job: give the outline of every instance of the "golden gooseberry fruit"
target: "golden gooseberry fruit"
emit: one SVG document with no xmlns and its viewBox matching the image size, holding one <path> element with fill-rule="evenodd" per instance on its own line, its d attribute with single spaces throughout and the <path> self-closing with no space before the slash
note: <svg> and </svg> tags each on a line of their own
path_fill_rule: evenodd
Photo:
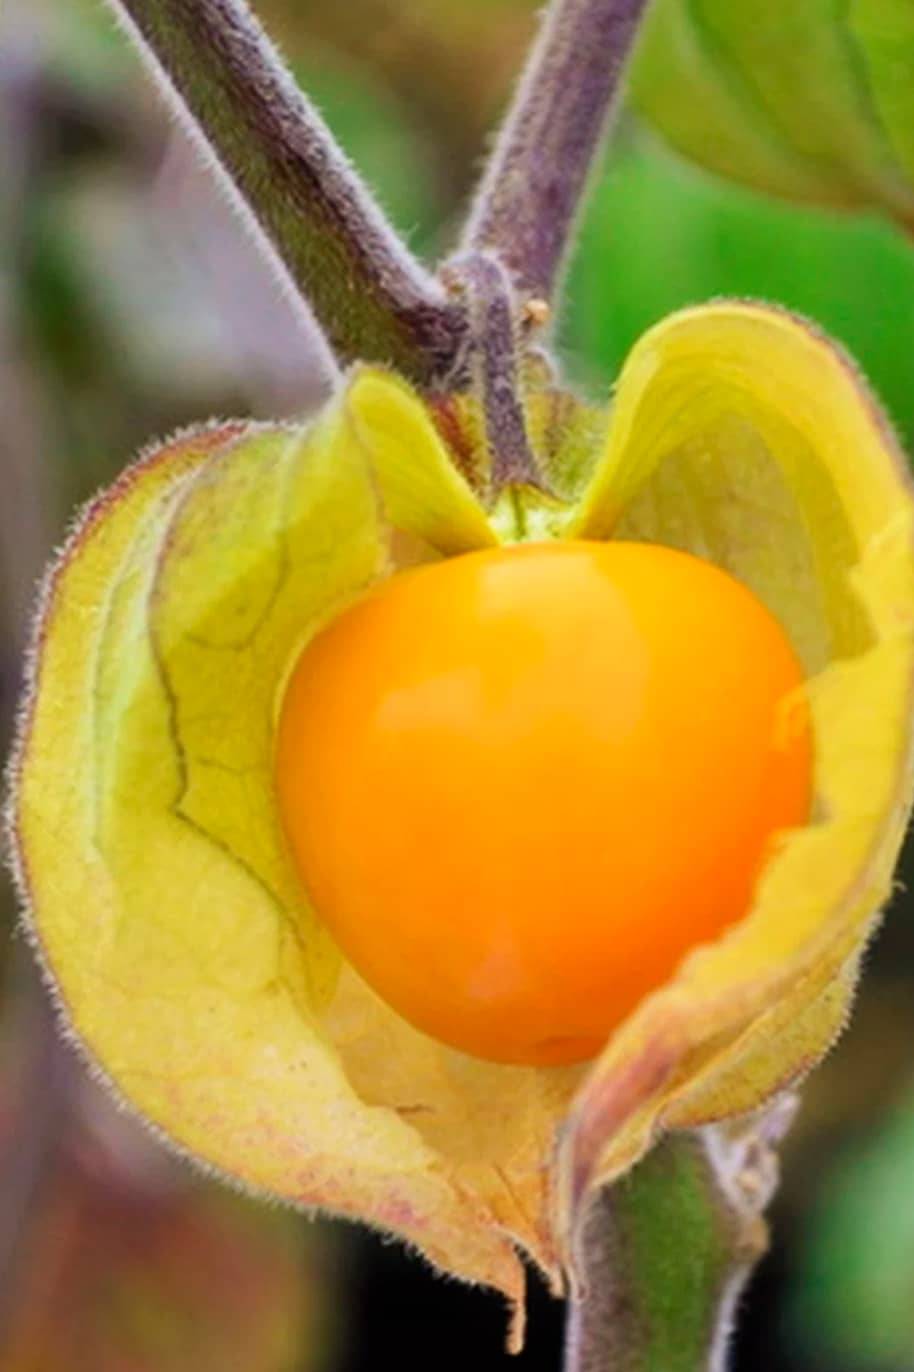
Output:
<svg viewBox="0 0 914 1372">
<path fill-rule="evenodd" d="M 801 668 L 782 628 L 751 591 L 715 566 L 683 552 L 641 543 L 567 541 L 476 552 L 398 574 L 342 613 L 304 648 L 288 682 L 279 720 L 276 771 L 280 811 L 294 858 L 315 908 L 356 970 L 397 1012 L 429 1035 L 479 1058 L 545 1066 L 587 1059 L 643 997 L 667 980 L 688 950 L 744 916 L 775 832 L 807 821 L 810 803 L 812 745 Z"/>
</svg>

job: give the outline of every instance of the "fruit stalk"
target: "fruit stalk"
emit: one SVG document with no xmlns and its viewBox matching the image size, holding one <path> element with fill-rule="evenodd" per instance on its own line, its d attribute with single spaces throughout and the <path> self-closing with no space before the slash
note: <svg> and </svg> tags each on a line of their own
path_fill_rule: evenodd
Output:
<svg viewBox="0 0 914 1372">
<path fill-rule="evenodd" d="M 185 130 L 222 181 L 236 207 L 251 224 L 262 249 L 275 265 L 282 283 L 305 313 L 312 309 L 339 361 L 358 359 L 386 362 L 421 385 L 450 370 L 466 329 L 461 312 L 436 279 L 407 251 L 243 0 L 109 0 L 112 7 L 136 43 Z"/>
</svg>

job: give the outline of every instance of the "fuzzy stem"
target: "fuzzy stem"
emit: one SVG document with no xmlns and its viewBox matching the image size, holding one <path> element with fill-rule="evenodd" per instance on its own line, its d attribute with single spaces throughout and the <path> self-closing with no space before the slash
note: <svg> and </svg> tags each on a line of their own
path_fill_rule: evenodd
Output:
<svg viewBox="0 0 914 1372">
<path fill-rule="evenodd" d="M 787 1097 L 753 1121 L 666 1137 L 625 1179 L 593 1196 L 575 1242 L 577 1289 L 569 1303 L 565 1372 L 724 1372 L 735 1308 L 749 1275 L 768 1244 L 763 1214 L 776 1186 L 778 1173 L 776 1149 L 793 1116 L 796 1102 Z"/>
<path fill-rule="evenodd" d="M 551 303 L 592 166 L 598 155 L 624 67 L 648 0 L 552 0 L 478 193 L 464 239 L 464 249 L 490 249 L 513 273 L 519 287 L 531 296 Z"/>
<path fill-rule="evenodd" d="M 523 404 L 521 375 L 523 364 L 522 311 L 509 276 L 496 257 L 480 252 L 452 261 L 445 270 L 446 277 L 465 301 L 469 328 L 469 343 L 461 365 L 480 404 L 489 463 L 490 493 L 494 496 L 507 486 L 543 486 L 543 482 L 529 441 Z"/>
<path fill-rule="evenodd" d="M 461 345 L 464 328 L 461 312 L 439 284 L 407 251 L 334 141 L 321 117 L 301 92 L 244 0 L 108 0 L 161 81 L 174 109 L 205 156 L 214 157 L 235 202 L 256 225 L 258 238 L 276 263 L 285 286 L 313 310 L 340 360 L 360 358 L 388 363 L 421 384 L 447 374 Z"/>
</svg>

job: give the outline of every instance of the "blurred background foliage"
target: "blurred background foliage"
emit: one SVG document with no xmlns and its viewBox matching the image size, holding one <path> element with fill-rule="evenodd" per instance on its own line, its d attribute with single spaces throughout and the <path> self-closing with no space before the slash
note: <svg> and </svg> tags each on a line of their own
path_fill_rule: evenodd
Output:
<svg viewBox="0 0 914 1372">
<path fill-rule="evenodd" d="M 321 394 L 320 349 L 298 329 L 272 278 L 155 99 L 138 63 L 95 0 L 7 0 L 0 12 L 0 696 L 6 730 L 11 728 L 28 612 L 37 578 L 72 509 L 151 437 L 213 414 L 302 412 Z M 503 1314 L 497 1299 L 437 1280 L 416 1259 L 357 1230 L 312 1222 L 237 1197 L 179 1164 L 111 1104 L 57 1042 L 24 949 L 11 938 L 0 944 L 6 974 L 0 1060 L 0 1372 L 348 1372 L 370 1367 L 557 1368 L 561 1309 L 535 1287 L 529 1351 L 511 1364 L 502 1353 Z M 707 72 L 708 26 L 744 10 L 715 0 L 660 0 L 634 85 L 639 115 L 627 109 L 585 217 L 559 324 L 568 375 L 594 395 L 605 394 L 635 337 L 671 309 L 718 295 L 760 296 L 804 312 L 846 345 L 874 385 L 908 447 L 914 450 L 914 252 L 899 208 L 907 194 L 822 193 L 805 160 L 806 179 L 757 169 L 745 149 L 772 136 L 725 118 L 734 89 L 773 54 L 730 31 L 720 67 Z M 810 1084 L 786 1157 L 772 1250 L 747 1299 L 736 1347 L 736 1372 L 903 1372 L 914 1367 L 914 939 L 910 902 L 902 893 L 874 953 L 853 1030 Z M 534 22 L 534 0 L 347 0 L 259 0 L 258 12 L 280 39 L 298 76 L 416 250 L 445 252 Z M 829 103 L 841 86 L 795 28 L 787 31 L 792 62 L 806 54 L 820 77 L 801 90 L 818 137 L 815 165 L 836 167 L 853 141 Z M 903 13 L 895 0 L 867 0 L 853 8 L 873 51 Z M 748 167 L 741 188 L 685 161 L 662 136 L 720 173 Z M 2 917 L 13 930 L 13 896 L 6 892 Z M 825 24 L 835 5 L 805 6 Z M 765 197 L 752 183 L 808 203 Z M 700 50 L 693 44 L 696 15 L 704 25 Z M 777 110 L 777 82 L 761 103 Z M 853 204 L 854 214 L 813 202 Z"/>
</svg>

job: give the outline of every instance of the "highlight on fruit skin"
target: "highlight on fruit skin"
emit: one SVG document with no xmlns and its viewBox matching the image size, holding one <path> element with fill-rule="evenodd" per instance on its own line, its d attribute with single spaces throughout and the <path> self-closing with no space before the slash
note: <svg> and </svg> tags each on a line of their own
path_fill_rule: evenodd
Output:
<svg viewBox="0 0 914 1372">
<path fill-rule="evenodd" d="M 277 785 L 282 820 L 314 907 L 354 966 L 391 1006 L 419 1028 L 467 1053 L 497 1061 L 546 1065 L 591 1059 L 630 1010 L 671 976 L 689 948 L 713 938 L 747 911 L 756 877 L 778 833 L 808 820 L 812 748 L 801 666 L 773 615 L 738 581 L 688 554 L 648 544 L 565 541 L 481 551 L 400 573 L 336 618 L 303 651 L 284 695 L 277 735 Z"/>
<path fill-rule="evenodd" d="M 147 456 L 86 512 L 51 574 L 36 637 L 10 811 L 28 925 L 71 1029 L 121 1096 L 184 1151 L 258 1191 L 362 1219 L 415 1244 L 438 1266 L 522 1300 L 522 1249 L 559 1289 L 574 1278 L 574 1236 L 591 1189 L 624 1173 L 661 1132 L 744 1114 L 765 1104 L 819 1061 L 846 1020 L 860 955 L 887 894 L 910 806 L 914 664 L 914 508 L 903 456 L 847 360 L 806 324 L 766 307 L 723 302 L 670 317 L 640 340 L 623 368 L 608 417 L 546 390 L 528 396 L 529 424 L 555 494 L 522 491 L 494 504 L 485 495 L 485 458 L 458 469 L 441 434 L 473 417 L 465 398 L 450 399 L 449 426 L 403 381 L 379 370 L 358 369 L 317 419 L 304 426 L 232 426 L 184 436 Z M 455 576 L 460 556 L 526 540 L 645 542 L 691 553 L 736 578 L 773 616 L 802 666 L 814 750 L 810 823 L 789 829 L 764 863 L 746 915 L 695 949 L 621 1020 L 592 1064 L 542 1067 L 493 1063 L 447 1047 L 409 1023 L 368 986 L 310 904 L 284 838 L 275 793 L 276 730 L 285 686 L 305 645 L 395 572 L 428 562 Z M 410 853 L 420 875 L 429 854 Z"/>
</svg>

